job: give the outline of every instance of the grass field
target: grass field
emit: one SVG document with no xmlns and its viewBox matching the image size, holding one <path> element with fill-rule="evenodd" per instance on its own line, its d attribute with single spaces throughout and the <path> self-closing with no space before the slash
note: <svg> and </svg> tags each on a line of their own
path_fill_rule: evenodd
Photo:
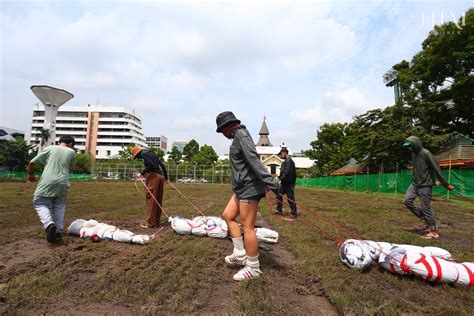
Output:
<svg viewBox="0 0 474 316">
<path fill-rule="evenodd" d="M 229 241 L 203 237 L 183 236 L 167 231 L 150 244 L 144 246 L 101 241 L 97 243 L 66 235 L 64 245 L 49 246 L 31 203 L 34 185 L 16 182 L 0 182 L 0 312 L 12 314 L 74 313 L 123 314 L 190 314 L 338 314 L 425 314 L 472 315 L 474 303 L 474 289 L 431 284 L 409 277 L 399 277 L 374 265 L 369 271 L 363 273 L 345 268 L 339 261 L 335 239 L 348 237 L 342 231 L 321 222 L 311 209 L 331 219 L 354 236 L 373 240 L 420 245 L 432 245 L 446 248 L 458 261 L 472 261 L 474 257 L 474 205 L 436 199 L 433 204 L 439 222 L 441 239 L 433 241 L 419 239 L 421 224 L 403 205 L 401 195 L 397 197 L 372 194 L 297 188 L 297 200 L 307 207 L 296 222 L 288 222 L 273 214 L 266 200 L 261 201 L 259 223 L 280 232 L 280 243 L 260 253 L 263 277 L 240 284 L 231 280 L 235 270 L 225 266 L 223 257 L 233 249 Z M 138 227 L 144 220 L 146 211 L 143 194 L 136 191 L 132 182 L 74 182 L 68 202 L 65 221 L 67 225 L 76 218 L 113 222 L 118 226 L 139 233 L 153 233 Z M 220 215 L 231 193 L 229 185 L 205 184 L 180 184 L 179 188 L 210 215 Z M 198 215 L 189 204 L 168 185 L 165 190 L 165 206 L 172 215 L 191 217 Z M 168 225 L 163 216 L 162 225 Z"/>
</svg>

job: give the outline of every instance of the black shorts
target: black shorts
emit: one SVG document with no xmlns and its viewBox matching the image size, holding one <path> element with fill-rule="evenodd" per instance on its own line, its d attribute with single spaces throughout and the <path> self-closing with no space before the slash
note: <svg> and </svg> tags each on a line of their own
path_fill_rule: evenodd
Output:
<svg viewBox="0 0 474 316">
<path fill-rule="evenodd" d="M 239 202 L 244 203 L 258 202 L 266 195 L 263 193 L 257 195 L 245 198 L 244 198 L 237 196 L 236 196 L 239 201 Z"/>
</svg>

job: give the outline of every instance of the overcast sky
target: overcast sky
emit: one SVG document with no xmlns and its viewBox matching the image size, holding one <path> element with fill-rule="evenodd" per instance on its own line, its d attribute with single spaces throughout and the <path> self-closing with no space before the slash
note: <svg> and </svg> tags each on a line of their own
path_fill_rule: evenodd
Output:
<svg viewBox="0 0 474 316">
<path fill-rule="evenodd" d="M 421 49 L 421 44 L 432 27 L 432 23 L 457 19 L 469 8 L 470 1 L 265 1 L 71 1 L 46 1 L 0 0 L 0 119 L 0 125 L 29 132 L 34 104 L 39 102 L 28 87 L 35 84 L 52 85 L 72 92 L 75 97 L 64 106 L 98 104 L 106 106 L 125 106 L 133 108 L 142 116 L 145 135 L 150 136 L 166 135 L 170 141 L 195 139 L 201 144 L 209 144 L 219 153 L 226 153 L 230 142 L 215 131 L 215 116 L 222 111 L 231 110 L 245 123 L 256 141 L 262 121 L 266 115 L 271 141 L 275 146 L 284 142 L 294 151 L 308 149 L 320 125 L 326 122 L 348 122 L 353 116 L 374 108 L 383 108 L 394 103 L 393 90 L 384 86 L 382 76 L 392 65 L 412 56 Z"/>
</svg>

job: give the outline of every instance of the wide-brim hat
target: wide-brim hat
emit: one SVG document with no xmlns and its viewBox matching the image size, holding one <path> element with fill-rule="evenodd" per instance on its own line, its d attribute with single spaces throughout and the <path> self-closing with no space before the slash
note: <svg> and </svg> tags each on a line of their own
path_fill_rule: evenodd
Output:
<svg viewBox="0 0 474 316">
<path fill-rule="evenodd" d="M 222 128 L 229 124 L 234 123 L 241 123 L 241 121 L 236 118 L 234 114 L 230 111 L 226 111 L 221 113 L 216 117 L 216 123 L 217 127 L 216 132 L 220 132 Z"/>
<path fill-rule="evenodd" d="M 131 148 L 130 152 L 132 156 L 132 159 L 135 159 L 138 154 L 143 150 L 143 148 L 136 146 L 132 148 Z"/>
</svg>

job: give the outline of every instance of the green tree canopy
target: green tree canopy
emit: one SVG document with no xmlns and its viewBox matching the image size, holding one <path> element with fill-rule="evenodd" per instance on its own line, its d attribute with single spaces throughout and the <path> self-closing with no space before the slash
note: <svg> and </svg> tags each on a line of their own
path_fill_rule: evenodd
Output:
<svg viewBox="0 0 474 316">
<path fill-rule="evenodd" d="M 92 157 L 87 153 L 80 153 L 76 155 L 75 167 L 74 171 L 80 173 L 90 173 L 91 169 L 92 161 Z"/>
<path fill-rule="evenodd" d="M 27 164 L 33 155 L 35 146 L 33 145 L 28 145 L 26 141 L 22 139 L 18 139 L 14 141 L 5 141 L 0 144 L 0 160 L 4 166 L 5 166 L 11 171 L 24 171 Z"/>
<path fill-rule="evenodd" d="M 130 151 L 134 146 L 137 146 L 134 144 L 129 144 L 127 145 L 122 147 L 122 149 L 113 157 L 111 158 L 114 160 L 131 160 L 132 158 Z"/>
<path fill-rule="evenodd" d="M 218 154 L 214 151 L 213 147 L 206 144 L 203 144 L 205 145 L 201 146 L 197 154 L 195 154 L 192 161 L 194 164 L 201 165 L 213 165 L 218 159 Z"/>
<path fill-rule="evenodd" d="M 173 146 L 169 155 L 169 160 L 173 161 L 175 164 L 179 164 L 182 159 L 182 154 L 176 146 Z"/>
<path fill-rule="evenodd" d="M 194 156 L 199 152 L 199 145 L 197 141 L 193 139 L 183 147 L 183 151 L 182 153 L 186 161 L 192 161 Z"/>
<path fill-rule="evenodd" d="M 400 84 L 401 94 L 400 102 L 412 108 L 413 110 L 414 123 L 423 127 L 426 131 L 438 134 L 457 132 L 473 136 L 474 127 L 474 9 L 469 9 L 465 15 L 465 24 L 461 18 L 458 23 L 450 22 L 435 27 L 422 44 L 422 50 L 414 56 L 410 62 L 403 61 L 393 66 Z"/>
<path fill-rule="evenodd" d="M 165 155 L 164 151 L 159 148 L 155 147 L 149 147 L 148 150 L 156 155 L 161 159 L 163 159 L 164 155 Z"/>
<path fill-rule="evenodd" d="M 351 151 L 348 145 L 348 139 L 347 137 L 350 132 L 350 127 L 348 123 L 334 123 L 332 124 L 324 123 L 316 134 L 317 139 L 310 143 L 312 149 L 306 151 L 305 154 L 316 161 L 315 163 L 318 170 L 318 174 L 328 174 L 346 164 L 349 158 L 351 158 Z"/>
</svg>

